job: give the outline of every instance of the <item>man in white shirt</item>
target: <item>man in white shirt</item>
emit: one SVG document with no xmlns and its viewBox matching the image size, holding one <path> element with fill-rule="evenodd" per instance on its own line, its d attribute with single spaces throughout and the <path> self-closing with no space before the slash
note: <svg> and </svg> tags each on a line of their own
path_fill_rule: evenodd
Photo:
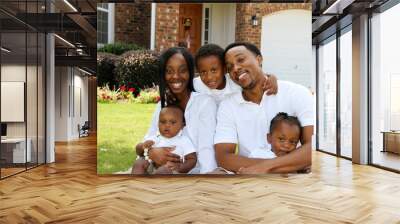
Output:
<svg viewBox="0 0 400 224">
<path fill-rule="evenodd" d="M 278 81 L 278 94 L 271 96 L 266 96 L 262 89 L 262 81 L 264 77 L 264 73 L 261 68 L 262 58 L 260 51 L 256 46 L 248 43 L 233 43 L 225 49 L 225 59 L 228 72 L 231 78 L 234 82 L 242 87 L 242 92 L 233 95 L 226 99 L 220 104 L 217 117 L 217 125 L 214 139 L 217 163 L 222 168 L 239 173 L 244 173 L 257 174 L 275 172 L 293 172 L 302 169 L 311 165 L 311 145 L 314 121 L 314 105 L 313 98 L 310 91 L 304 87 L 294 83 L 283 81 Z M 262 149 L 270 150 L 270 146 L 267 142 L 266 135 L 269 131 L 270 122 L 275 115 L 280 112 L 285 112 L 290 115 L 297 116 L 301 123 L 302 127 L 301 146 L 297 149 L 286 155 L 272 159 L 248 158 L 252 151 Z M 235 154 L 235 150 L 238 143 L 239 154 Z"/>
</svg>

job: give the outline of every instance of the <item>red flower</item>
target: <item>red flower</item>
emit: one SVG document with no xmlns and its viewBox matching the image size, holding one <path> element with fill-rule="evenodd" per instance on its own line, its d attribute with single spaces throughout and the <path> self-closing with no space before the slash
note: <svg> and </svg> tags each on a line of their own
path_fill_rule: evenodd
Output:
<svg viewBox="0 0 400 224">
<path fill-rule="evenodd" d="M 126 89 L 125 85 L 121 86 L 120 87 L 121 92 L 122 91 L 126 91 Z"/>
<path fill-rule="evenodd" d="M 136 89 L 134 88 L 129 88 L 129 90 L 128 91 L 133 93 L 133 91 L 134 93 Z"/>
</svg>

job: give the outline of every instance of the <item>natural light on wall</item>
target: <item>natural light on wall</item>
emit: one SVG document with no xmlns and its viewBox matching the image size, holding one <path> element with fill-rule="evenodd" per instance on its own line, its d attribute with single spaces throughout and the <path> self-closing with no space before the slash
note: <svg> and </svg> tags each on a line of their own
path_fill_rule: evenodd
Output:
<svg viewBox="0 0 400 224">
<path fill-rule="evenodd" d="M 340 126 L 341 130 L 340 133 L 341 155 L 350 158 L 352 157 L 352 31 L 351 29 L 347 32 L 342 34 L 340 38 Z"/>
<path fill-rule="evenodd" d="M 373 163 L 386 166 L 389 166 L 387 162 L 388 156 L 393 156 L 397 154 L 382 153 L 385 149 L 384 141 L 386 143 L 383 132 L 392 133 L 395 131 L 400 131 L 400 65 L 398 55 L 400 51 L 400 31 L 398 28 L 398 21 L 400 21 L 400 5 L 397 5 L 392 8 L 380 14 L 375 14 L 372 18 L 372 83 L 372 112 L 373 158 Z"/>
<path fill-rule="evenodd" d="M 398 52 L 400 52 L 400 46 L 399 42 L 400 36 L 400 30 L 396 28 L 400 19 L 400 5 L 398 5 L 385 12 L 374 17 L 372 21 L 373 23 L 373 77 L 372 87 L 373 89 L 373 104 L 376 105 L 374 113 L 376 128 L 382 131 L 387 130 L 400 130 L 400 100 L 398 100 L 400 93 L 400 64 L 398 60 Z"/>
<path fill-rule="evenodd" d="M 336 153 L 336 84 L 336 38 L 326 43 L 319 46 L 318 51 L 319 56 L 318 60 L 319 68 L 318 75 L 319 73 L 319 93 L 318 97 L 319 105 L 318 111 L 319 119 L 318 125 L 319 130 L 318 149 L 332 153 Z"/>
</svg>

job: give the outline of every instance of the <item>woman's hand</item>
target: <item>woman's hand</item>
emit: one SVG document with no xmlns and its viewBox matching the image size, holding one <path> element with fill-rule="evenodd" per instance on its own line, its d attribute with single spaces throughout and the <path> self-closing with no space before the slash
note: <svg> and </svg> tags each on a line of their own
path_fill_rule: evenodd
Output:
<svg viewBox="0 0 400 224">
<path fill-rule="evenodd" d="M 167 167 L 171 170 L 176 171 L 180 172 L 179 171 L 179 169 L 182 164 L 183 163 L 178 162 L 180 163 L 175 162 L 167 161 L 165 165 Z"/>
<path fill-rule="evenodd" d="M 161 166 L 167 163 L 168 161 L 173 162 L 180 162 L 180 156 L 173 153 L 171 152 L 175 150 L 175 147 L 154 147 L 156 148 L 152 148 L 149 152 L 149 158 L 155 163 L 159 166 Z"/>
<path fill-rule="evenodd" d="M 153 144 L 154 146 L 155 142 L 151 140 L 148 140 L 143 143 L 143 148 L 151 148 Z"/>
<path fill-rule="evenodd" d="M 277 94 L 278 90 L 277 77 L 273 75 L 267 74 L 263 83 L 263 88 L 264 92 L 268 95 L 273 95 Z"/>
</svg>

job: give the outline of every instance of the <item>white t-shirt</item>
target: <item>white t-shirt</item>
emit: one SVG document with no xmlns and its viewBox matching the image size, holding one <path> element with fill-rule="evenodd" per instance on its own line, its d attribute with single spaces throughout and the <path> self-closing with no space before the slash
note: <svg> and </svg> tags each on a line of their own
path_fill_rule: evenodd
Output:
<svg viewBox="0 0 400 224">
<path fill-rule="evenodd" d="M 255 149 L 251 151 L 249 155 L 249 158 L 253 158 L 268 159 L 272 159 L 278 157 L 275 154 L 275 153 L 268 149 Z"/>
<path fill-rule="evenodd" d="M 165 137 L 160 134 L 154 135 L 151 136 L 146 138 L 145 140 L 151 140 L 155 142 L 156 143 L 152 146 L 155 147 L 171 147 L 175 146 L 175 150 L 171 152 L 178 155 L 183 159 L 185 158 L 183 157 L 191 153 L 196 152 L 196 150 L 192 143 L 188 137 L 184 135 L 182 131 L 180 131 L 177 135 L 171 138 L 169 138 Z"/>
<path fill-rule="evenodd" d="M 270 121 L 280 112 L 285 112 L 289 115 L 293 116 L 297 116 L 303 127 L 306 126 L 314 125 L 315 113 L 314 101 L 310 90 L 301 85 L 286 81 L 278 81 L 278 94 L 269 96 L 264 93 L 260 104 L 258 104 L 244 100 L 241 92 L 232 95 L 223 101 L 219 106 L 217 117 L 217 122 L 216 133 L 214 137 L 214 143 L 234 143 L 239 145 L 239 154 L 248 158 L 252 151 L 258 149 L 271 149 L 270 144 L 267 142 L 266 135 L 269 131 Z"/>
<path fill-rule="evenodd" d="M 183 131 L 185 135 L 189 137 L 194 146 L 197 150 L 197 163 L 195 168 L 189 173 L 206 173 L 214 170 L 217 166 L 215 158 L 214 144 L 213 141 L 216 124 L 216 120 L 217 106 L 214 99 L 207 95 L 195 92 L 192 92 L 186 107 L 184 114 L 186 125 Z M 154 111 L 151 125 L 145 137 L 157 134 L 159 115 L 161 108 L 161 103 L 158 103 L 155 112 Z"/>
<path fill-rule="evenodd" d="M 218 104 L 229 96 L 242 90 L 240 86 L 235 83 L 230 79 L 229 74 L 225 74 L 226 83 L 225 88 L 221 90 L 215 89 L 211 89 L 203 83 L 203 82 L 199 76 L 193 79 L 193 84 L 196 91 L 202 93 L 209 95 L 214 98 L 217 103 Z"/>
</svg>

